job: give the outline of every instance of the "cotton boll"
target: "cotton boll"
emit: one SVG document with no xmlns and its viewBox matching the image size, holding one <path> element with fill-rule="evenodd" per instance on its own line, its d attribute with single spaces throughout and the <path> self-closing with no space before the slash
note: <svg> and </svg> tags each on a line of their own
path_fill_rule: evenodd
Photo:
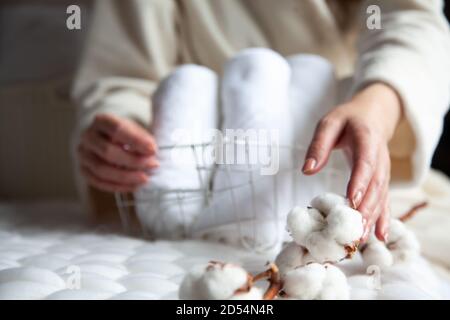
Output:
<svg viewBox="0 0 450 320">
<path fill-rule="evenodd" d="M 406 226 L 399 220 L 393 219 L 390 224 L 390 234 L 388 243 L 386 244 L 380 241 L 372 234 L 364 249 L 362 251 L 362 255 L 366 266 L 376 265 L 382 268 L 388 267 L 394 264 L 410 261 L 419 255 L 420 249 L 419 243 L 412 231 L 408 230 Z"/>
<path fill-rule="evenodd" d="M 362 217 L 359 212 L 345 205 L 337 205 L 331 209 L 327 217 L 328 229 L 327 227 L 328 234 L 332 237 L 339 243 L 343 245 L 347 245 L 362 237 L 363 231 Z"/>
<path fill-rule="evenodd" d="M 345 258 L 348 254 L 348 253 L 344 246 L 337 243 L 334 239 L 329 237 L 325 234 L 321 232 L 316 232 L 309 235 L 307 239 L 306 247 L 314 259 L 319 262 L 332 262 L 339 261 Z"/>
<path fill-rule="evenodd" d="M 306 237 L 312 232 L 320 230 L 324 227 L 324 219 L 320 212 L 314 208 L 308 208 L 306 209 L 298 207 L 294 207 L 288 215 L 287 220 L 287 228 L 291 235 L 294 240 L 299 244 L 304 246 L 306 242 Z"/>
<path fill-rule="evenodd" d="M 405 262 L 410 261 L 418 256 L 420 252 L 420 245 L 417 239 L 414 234 L 410 231 L 406 229 L 406 233 L 396 242 L 391 246 L 393 247 L 392 252 L 395 262 Z"/>
<path fill-rule="evenodd" d="M 229 299 L 231 300 L 262 300 L 263 298 L 263 293 L 261 289 L 256 287 L 252 287 L 248 292 L 244 292 L 236 293 Z"/>
<path fill-rule="evenodd" d="M 327 193 L 313 199 L 311 203 L 313 207 L 305 209 L 295 207 L 288 215 L 287 224 L 287 228 L 296 243 L 306 248 L 310 253 L 314 260 L 318 262 L 336 262 L 348 257 L 351 253 L 350 248 L 354 248 L 363 233 L 362 215 L 357 211 L 349 207 L 347 201 L 344 197 L 331 193 Z"/>
<path fill-rule="evenodd" d="M 375 238 L 376 237 L 372 234 L 366 246 L 362 251 L 362 255 L 364 263 L 366 267 L 373 265 L 375 265 L 381 268 L 390 267 L 393 263 L 393 258 L 392 254 L 389 250 L 384 243 Z"/>
<path fill-rule="evenodd" d="M 406 227 L 400 220 L 396 219 L 391 219 L 389 227 L 389 243 L 395 242 L 399 240 L 407 231 Z"/>
<path fill-rule="evenodd" d="M 289 271 L 283 278 L 284 283 L 283 290 L 289 298 L 308 300 L 315 299 L 319 300 L 338 299 L 342 300 L 349 299 L 350 291 L 346 277 L 340 269 L 332 265 L 328 264 L 324 265 L 316 263 L 312 263 L 305 266 Z"/>
<path fill-rule="evenodd" d="M 408 230 L 406 226 L 401 221 L 396 219 L 392 219 L 390 224 L 389 239 L 387 246 L 391 252 L 394 258 L 395 263 L 409 261 L 414 258 L 418 256 L 420 251 L 420 245 L 417 239 L 412 231 Z"/>
<path fill-rule="evenodd" d="M 347 282 L 347 279 L 343 272 L 338 268 L 332 265 L 325 265 L 326 273 L 326 277 L 323 283 L 321 292 L 318 297 L 319 300 L 348 300 L 350 296 L 350 289 Z"/>
<path fill-rule="evenodd" d="M 317 263 L 313 263 L 290 271 L 282 278 L 284 283 L 283 288 L 284 292 L 291 298 L 305 300 L 309 300 L 316 299 L 319 295 L 322 288 L 322 284 L 326 277 L 326 271 L 323 265 Z"/>
<path fill-rule="evenodd" d="M 344 205 L 348 206 L 348 204 L 349 204 L 347 199 L 339 195 L 332 193 L 325 193 L 325 194 L 315 197 L 311 202 L 311 206 L 317 209 L 323 213 L 323 214 L 328 215 L 333 208 L 337 205 Z"/>
<path fill-rule="evenodd" d="M 231 298 L 237 290 L 246 284 L 248 279 L 248 273 L 243 269 L 237 266 L 229 264 L 222 265 L 218 264 L 208 266 L 206 271 L 201 280 L 198 284 L 198 288 L 203 292 L 205 299 L 223 300 Z"/>
<path fill-rule="evenodd" d="M 179 295 L 180 299 L 188 299 L 199 300 L 203 299 L 208 300 L 213 300 L 218 299 L 222 300 L 231 298 L 237 290 L 245 286 L 248 282 L 248 273 L 242 268 L 233 264 L 215 263 L 216 262 L 208 264 L 207 266 L 197 266 L 186 275 L 181 284 L 179 291 Z"/>
<path fill-rule="evenodd" d="M 301 246 L 294 242 L 290 242 L 278 255 L 276 258 L 275 263 L 279 269 L 281 276 L 285 275 L 289 271 L 298 267 L 314 261 L 314 258 Z"/>
</svg>

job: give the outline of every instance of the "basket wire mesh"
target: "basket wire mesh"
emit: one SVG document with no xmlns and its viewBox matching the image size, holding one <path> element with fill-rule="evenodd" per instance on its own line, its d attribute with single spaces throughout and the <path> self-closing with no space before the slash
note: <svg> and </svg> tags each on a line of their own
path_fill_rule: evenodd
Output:
<svg viewBox="0 0 450 320">
<path fill-rule="evenodd" d="M 256 191 L 258 185 L 270 181 L 272 187 L 267 192 L 267 198 L 271 197 L 273 229 L 277 231 L 272 243 L 268 247 L 274 246 L 282 241 L 284 225 L 287 212 L 280 212 L 280 196 L 278 191 L 280 182 L 280 174 L 288 175 L 293 179 L 290 188 L 292 195 L 290 203 L 283 203 L 282 207 L 293 207 L 297 205 L 307 205 L 308 197 L 327 191 L 335 192 L 343 194 L 348 175 L 348 170 L 343 169 L 341 156 L 332 155 L 328 164 L 316 177 L 308 177 L 301 174 L 298 167 L 305 154 L 305 148 L 301 146 L 278 145 L 279 151 L 289 154 L 290 163 L 286 166 L 281 166 L 275 175 L 261 175 L 258 171 L 261 165 L 255 165 L 249 162 L 242 164 L 216 164 L 212 166 L 206 166 L 199 156 L 205 152 L 205 148 L 212 149 L 214 142 L 167 146 L 160 146 L 159 152 L 169 152 L 174 149 L 189 148 L 195 160 L 195 167 L 199 184 L 199 188 L 159 188 L 148 193 L 144 198 L 135 199 L 132 195 L 123 193 L 115 193 L 115 198 L 120 218 L 124 231 L 130 234 L 137 234 L 147 238 L 154 238 L 149 229 L 143 222 L 139 223 L 139 230 L 133 230 L 131 217 L 136 214 L 137 206 L 145 204 L 158 209 L 158 216 L 164 215 L 163 204 L 163 198 L 167 202 L 166 205 L 178 208 L 179 218 L 184 228 L 184 236 L 188 238 L 194 236 L 186 217 L 186 204 L 190 201 L 203 201 L 202 214 L 215 221 L 218 209 L 222 205 L 214 200 L 225 196 L 231 199 L 232 213 L 233 218 L 229 221 L 235 228 L 237 234 L 234 236 L 242 247 L 256 251 L 266 250 L 258 247 L 250 238 L 257 239 L 258 228 L 253 228 L 251 235 L 244 234 L 243 225 L 247 222 L 258 221 L 258 201 Z M 258 144 L 252 141 L 235 139 L 231 141 L 225 141 L 225 145 L 245 149 L 245 159 L 250 159 L 251 147 L 263 147 L 270 151 L 271 146 Z M 243 209 L 237 198 L 244 189 L 249 190 L 251 214 L 243 214 Z M 214 181 L 218 173 L 226 177 L 227 184 L 219 188 L 214 186 Z M 237 183 L 232 179 L 238 175 L 246 178 Z M 213 222 L 210 232 L 214 233 L 215 226 Z M 310 183 L 314 178 L 316 182 L 312 188 Z"/>
</svg>

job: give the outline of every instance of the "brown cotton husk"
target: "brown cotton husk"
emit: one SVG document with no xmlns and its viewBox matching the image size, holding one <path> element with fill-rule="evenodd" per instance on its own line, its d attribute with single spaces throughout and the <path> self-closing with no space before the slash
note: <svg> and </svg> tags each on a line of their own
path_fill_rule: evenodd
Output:
<svg viewBox="0 0 450 320">
<path fill-rule="evenodd" d="M 345 259 L 351 259 L 355 253 L 358 249 L 359 243 L 359 241 L 355 241 L 353 244 L 349 245 L 347 245 L 344 247 L 347 253 L 347 257 L 346 255 Z"/>
</svg>

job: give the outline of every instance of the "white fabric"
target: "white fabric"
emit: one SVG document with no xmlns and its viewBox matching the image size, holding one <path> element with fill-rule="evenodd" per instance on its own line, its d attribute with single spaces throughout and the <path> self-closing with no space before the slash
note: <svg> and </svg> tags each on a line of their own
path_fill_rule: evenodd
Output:
<svg viewBox="0 0 450 320">
<path fill-rule="evenodd" d="M 226 142 L 223 153 L 219 155 L 219 165 L 213 180 L 214 196 L 211 209 L 198 218 L 194 229 L 202 233 L 202 229 L 227 224 L 239 224 L 234 232 L 227 230 L 218 234 L 216 229 L 212 232 L 232 243 L 244 239 L 252 247 L 264 250 L 280 245 L 281 241 L 280 235 L 283 229 L 280 223 L 292 204 L 291 192 L 292 176 L 292 163 L 290 150 L 280 147 L 291 145 L 291 122 L 289 116 L 288 94 L 289 90 L 290 70 L 289 66 L 283 57 L 271 50 L 262 48 L 246 49 L 233 57 L 225 66 L 221 90 L 221 102 L 223 121 L 221 128 Z M 274 184 L 275 174 L 277 179 L 277 188 Z"/>
<path fill-rule="evenodd" d="M 29 205 L 0 204 L 0 299 L 176 299 L 178 295 L 178 288 L 187 271 L 200 264 L 204 265 L 211 260 L 226 261 L 243 265 L 250 272 L 254 274 L 266 268 L 266 262 L 272 260 L 274 256 L 254 253 L 231 247 L 199 241 L 163 241 L 151 242 L 120 235 L 106 227 L 94 229 L 81 217 L 85 216 L 77 206 L 65 204 L 35 204 Z M 431 271 L 427 262 L 418 257 L 411 265 L 382 271 L 379 277 L 366 275 L 361 257 L 357 254 L 353 260 L 338 264 L 349 278 L 352 299 L 375 298 L 401 299 L 450 297 L 450 282 L 436 277 Z M 76 282 L 69 279 L 76 267 L 81 269 L 80 290 L 71 289 Z M 432 217 L 436 206 L 432 205 L 429 210 L 422 213 L 426 217 Z M 431 220 L 432 226 L 436 231 L 442 227 L 439 220 Z M 448 246 L 448 231 L 446 238 L 438 239 Z M 422 243 L 425 255 L 429 252 L 426 243 Z M 45 260 L 52 262 L 45 265 L 41 262 Z M 441 266 L 450 266 L 450 262 Z M 447 224 L 443 229 L 448 230 Z"/>
<path fill-rule="evenodd" d="M 291 68 L 291 77 L 289 95 L 289 100 L 292 117 L 293 137 L 293 144 L 304 149 L 294 153 L 294 166 L 300 168 L 304 160 L 306 149 L 313 136 L 316 127 L 320 119 L 338 104 L 338 81 L 335 74 L 335 70 L 331 62 L 321 56 L 309 54 L 300 54 L 286 58 Z M 295 181 L 294 186 L 299 186 L 299 190 L 293 189 L 294 205 L 307 206 L 311 199 L 326 192 L 345 193 L 344 185 L 349 172 L 349 168 L 340 152 L 333 152 L 326 168 L 319 173 L 313 176 L 298 175 L 294 177 Z"/>
<path fill-rule="evenodd" d="M 209 69 L 191 65 L 180 67 L 161 84 L 153 98 L 155 113 L 152 127 L 157 143 L 161 146 L 208 142 L 212 139 L 209 129 L 214 127 L 219 106 L 222 112 L 222 139 L 218 139 L 215 162 L 219 165 L 211 182 L 210 175 L 213 158 L 205 156 L 213 153 L 211 149 L 195 149 L 195 155 L 190 148 L 160 150 L 161 167 L 152 173 L 149 184 L 135 193 L 137 210 L 141 220 L 150 230 L 151 234 L 161 237 L 180 237 L 185 235 L 247 246 L 261 250 L 279 249 L 282 240 L 289 238 L 284 227 L 287 214 L 294 205 L 308 206 L 310 199 L 326 191 L 343 193 L 348 169 L 339 154 L 333 155 L 328 167 L 319 174 L 310 176 L 295 174 L 305 155 L 304 147 L 311 140 L 317 121 L 336 104 L 337 82 L 332 64 L 322 57 L 311 55 L 298 55 L 285 59 L 270 49 L 256 48 L 242 51 L 226 64 L 221 86 L 221 103 L 216 103 L 217 79 Z M 214 187 L 212 203 L 204 203 L 210 184 Z M 204 168 L 199 179 L 196 163 Z M 172 191 L 159 197 L 157 192 Z M 188 194 L 181 189 L 197 190 Z M 182 127 L 192 136 L 179 131 Z M 185 163 L 175 163 L 180 159 Z"/>
<path fill-rule="evenodd" d="M 213 131 L 217 126 L 218 115 L 217 98 L 218 81 L 215 73 L 204 67 L 193 65 L 185 65 L 178 68 L 166 79 L 160 85 L 153 97 L 154 119 L 151 130 L 159 147 L 158 158 L 161 166 L 151 172 L 148 184 L 140 188 L 135 194 L 137 213 L 143 225 L 149 229 L 150 234 L 159 237 L 169 237 L 174 238 L 186 235 L 186 229 L 192 222 L 196 215 L 200 213 L 205 202 L 204 191 L 208 187 L 213 164 L 210 147 L 202 147 L 202 143 L 211 143 Z M 165 194 L 167 190 L 181 192 Z M 169 148 L 174 146 L 178 148 Z"/>
<path fill-rule="evenodd" d="M 449 28 L 442 11 L 443 0 L 368 0 L 355 2 L 355 10 L 341 12 L 342 21 L 333 9 L 336 1 L 294 1 L 290 0 L 266 1 L 263 6 L 259 1 L 247 1 L 244 6 L 241 0 L 213 1 L 206 5 L 203 0 L 166 1 L 162 0 L 131 0 L 127 1 L 98 1 L 89 40 L 73 93 L 80 106 L 79 129 L 87 127 L 97 113 L 111 113 L 130 118 L 146 125 L 152 120 L 149 99 L 161 79 L 180 63 L 198 63 L 220 72 L 225 61 L 244 48 L 260 46 L 272 48 L 284 56 L 307 52 L 321 55 L 333 62 L 339 78 L 351 75 L 356 68 L 353 86 L 355 90 L 375 81 L 384 81 L 396 89 L 404 102 L 406 116 L 390 145 L 392 160 L 391 176 L 395 182 L 411 183 L 420 181 L 425 175 L 442 127 L 442 118 L 449 106 L 450 83 L 449 62 L 450 43 Z M 381 29 L 368 28 L 366 23 L 371 22 L 373 5 L 380 9 Z M 358 47 L 354 42 L 355 35 L 359 37 Z M 350 28 L 341 28 L 342 22 Z"/>
</svg>

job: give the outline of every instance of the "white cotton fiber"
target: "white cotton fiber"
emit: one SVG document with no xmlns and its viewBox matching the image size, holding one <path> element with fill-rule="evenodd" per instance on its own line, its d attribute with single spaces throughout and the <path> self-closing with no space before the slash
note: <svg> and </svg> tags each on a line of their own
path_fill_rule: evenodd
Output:
<svg viewBox="0 0 450 320">
<path fill-rule="evenodd" d="M 388 267 L 400 263 L 407 263 L 418 257 L 420 253 L 420 245 L 416 237 L 412 231 L 408 229 L 404 223 L 397 219 L 391 219 L 389 230 L 389 235 L 387 243 L 384 243 L 380 241 L 372 234 L 361 252 L 366 266 L 372 265 L 376 265 L 382 268 Z"/>
<path fill-rule="evenodd" d="M 345 274 L 338 268 L 332 265 L 325 265 L 326 271 L 326 276 L 321 293 L 319 297 L 320 300 L 348 300 L 350 297 L 350 293 L 349 288 Z"/>
<path fill-rule="evenodd" d="M 392 219 L 390 224 L 389 235 L 387 246 L 391 252 L 393 256 L 395 263 L 407 262 L 419 256 L 420 252 L 420 245 L 416 237 L 413 232 L 406 227 L 407 226 L 397 219 Z"/>
<path fill-rule="evenodd" d="M 229 265 L 226 265 L 222 267 L 216 267 L 206 272 L 200 282 L 198 287 L 200 291 L 204 292 L 205 297 L 211 297 L 211 299 L 226 299 L 232 297 L 237 289 L 243 286 L 247 281 L 247 272 L 241 268 Z"/>
<path fill-rule="evenodd" d="M 307 239 L 307 248 L 310 253 L 317 261 L 324 262 L 335 262 L 341 260 L 347 256 L 347 252 L 343 245 L 337 243 L 333 238 L 329 237 L 323 232 L 313 232 Z"/>
<path fill-rule="evenodd" d="M 310 300 L 315 299 L 319 296 L 324 281 L 326 276 L 326 273 L 323 266 L 317 263 L 313 263 L 300 268 L 297 268 L 288 272 L 283 278 L 283 289 L 286 294 L 291 298 L 306 300 Z"/>
<path fill-rule="evenodd" d="M 362 217 L 360 213 L 346 205 L 337 205 L 330 210 L 327 218 L 328 226 L 327 230 L 329 235 L 335 239 L 339 244 L 348 244 L 354 241 L 359 239 L 363 233 Z"/>
<path fill-rule="evenodd" d="M 314 261 L 311 255 L 302 247 L 295 242 L 291 242 L 286 245 L 282 251 L 277 255 L 275 262 L 282 276 L 289 271 L 298 267 Z"/>
<path fill-rule="evenodd" d="M 283 289 L 289 298 L 307 300 L 344 300 L 349 299 L 349 287 L 345 275 L 337 267 L 328 264 L 324 265 L 316 263 L 314 263 L 289 271 L 283 278 Z"/>
<path fill-rule="evenodd" d="M 192 148 L 183 146 L 195 144 L 211 143 L 214 135 L 213 129 L 217 128 L 218 114 L 217 99 L 218 91 L 218 82 L 216 74 L 207 68 L 195 65 L 185 65 L 178 68 L 162 82 L 153 97 L 153 109 L 154 113 L 151 130 L 158 144 L 161 148 L 158 153 L 160 167 L 152 171 L 148 184 L 138 190 L 135 194 L 139 219 L 154 237 L 177 238 L 185 236 L 193 220 L 201 211 L 205 202 L 203 190 L 209 185 L 211 169 L 214 163 L 211 155 L 213 146 Z M 164 193 L 165 190 L 191 190 L 191 193 Z M 175 146 L 180 147 L 172 149 L 163 149 L 164 146 Z M 197 170 L 197 166 L 204 168 L 200 171 Z"/>
<path fill-rule="evenodd" d="M 325 225 L 325 221 L 320 211 L 314 208 L 304 208 L 296 207 L 289 212 L 287 219 L 287 228 L 291 235 L 294 240 L 299 244 L 305 246 L 306 244 L 306 237 L 313 232 L 319 231 L 323 229 Z"/>
<path fill-rule="evenodd" d="M 232 264 L 211 263 L 206 266 L 197 266 L 187 274 L 181 284 L 179 291 L 179 295 L 180 299 L 184 299 L 195 300 L 199 299 L 216 300 L 230 299 L 234 296 L 237 290 L 245 286 L 248 282 L 248 273 L 240 267 Z M 252 292 L 248 297 L 253 297 L 257 292 Z"/>
<path fill-rule="evenodd" d="M 373 265 L 383 268 L 391 266 L 393 263 L 393 256 L 384 243 L 376 239 L 374 235 L 372 235 L 368 242 L 362 251 L 362 255 L 364 263 L 366 267 Z"/>
<path fill-rule="evenodd" d="M 254 287 L 253 287 L 247 292 L 237 293 L 233 295 L 230 299 L 231 300 L 262 300 L 263 298 L 263 292 L 260 288 Z"/>
<path fill-rule="evenodd" d="M 286 215 L 292 205 L 291 189 L 292 181 L 292 159 L 290 151 L 278 146 L 291 144 L 291 127 L 289 114 L 288 93 L 290 77 L 290 68 L 284 58 L 276 52 L 263 48 L 255 48 L 242 51 L 228 61 L 225 66 L 221 91 L 221 102 L 223 123 L 221 127 L 227 143 L 218 154 L 218 166 L 214 179 L 214 197 L 210 212 L 206 212 L 199 220 L 195 230 L 213 229 L 219 226 L 229 224 L 240 225 L 233 234 L 238 238 L 245 241 L 249 246 L 261 251 L 268 250 L 281 245 L 281 234 L 285 232 L 283 227 Z M 216 237 L 228 240 L 228 233 Z M 217 228 L 217 232 L 221 233 L 221 229 Z"/>
<path fill-rule="evenodd" d="M 311 206 L 322 212 L 326 217 L 334 207 L 338 205 L 344 205 L 349 206 L 348 200 L 342 196 L 332 193 L 325 193 L 325 194 L 314 197 L 311 202 Z"/>
<path fill-rule="evenodd" d="M 311 202 L 312 207 L 307 209 L 295 208 L 289 213 L 287 221 L 287 228 L 296 243 L 306 248 L 314 259 L 318 262 L 334 262 L 339 261 L 347 257 L 351 252 L 350 248 L 356 246 L 363 233 L 362 217 L 360 213 L 347 205 L 345 198 L 337 195 L 330 194 L 326 194 L 314 198 Z"/>
</svg>

